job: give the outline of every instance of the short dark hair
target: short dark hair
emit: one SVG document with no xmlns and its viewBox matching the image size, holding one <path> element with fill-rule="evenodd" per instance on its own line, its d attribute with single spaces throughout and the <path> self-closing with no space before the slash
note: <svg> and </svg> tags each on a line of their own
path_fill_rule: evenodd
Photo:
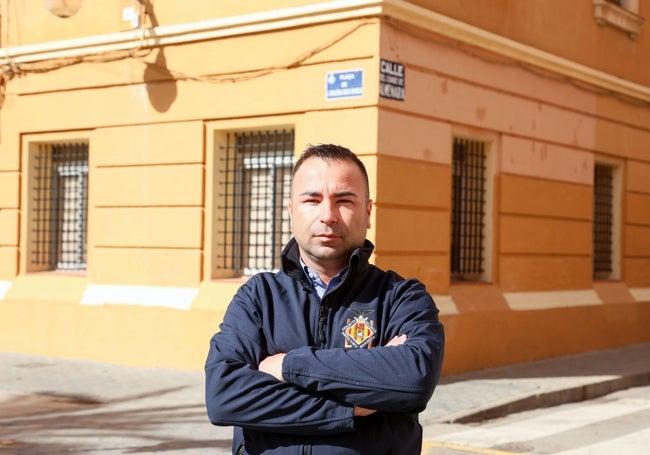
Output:
<svg viewBox="0 0 650 455">
<path fill-rule="evenodd" d="M 316 145 L 310 145 L 302 152 L 293 169 L 292 176 L 294 176 L 298 170 L 306 160 L 315 157 L 327 161 L 331 160 L 340 161 L 349 161 L 354 163 L 361 172 L 365 182 L 366 192 L 367 199 L 369 196 L 369 180 L 367 172 L 363 162 L 359 159 L 357 155 L 347 148 L 339 145 L 331 144 L 318 144 Z"/>
</svg>

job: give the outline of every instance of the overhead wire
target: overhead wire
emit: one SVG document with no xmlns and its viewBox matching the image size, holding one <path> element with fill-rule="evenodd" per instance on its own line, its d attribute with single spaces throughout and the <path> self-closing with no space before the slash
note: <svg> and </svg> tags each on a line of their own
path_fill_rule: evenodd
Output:
<svg viewBox="0 0 650 455">
<path fill-rule="evenodd" d="M 140 36 L 138 45 L 132 49 L 105 52 L 73 57 L 59 57 L 47 60 L 17 64 L 2 68 L 0 76 L 0 107 L 2 104 L 7 83 L 14 78 L 31 73 L 43 73 L 83 63 L 105 63 L 128 59 L 134 59 L 143 63 L 148 66 L 159 69 L 161 73 L 171 75 L 175 80 L 192 81 L 210 83 L 236 82 L 254 79 L 277 72 L 296 68 L 309 59 L 339 43 L 362 27 L 374 21 L 367 19 L 358 22 L 338 35 L 298 56 L 290 61 L 282 64 L 247 70 L 235 73 L 231 72 L 193 75 L 145 60 L 157 47 L 145 47 L 144 40 L 144 20 L 139 20 Z M 145 15 L 147 10 L 143 10 Z"/>
</svg>

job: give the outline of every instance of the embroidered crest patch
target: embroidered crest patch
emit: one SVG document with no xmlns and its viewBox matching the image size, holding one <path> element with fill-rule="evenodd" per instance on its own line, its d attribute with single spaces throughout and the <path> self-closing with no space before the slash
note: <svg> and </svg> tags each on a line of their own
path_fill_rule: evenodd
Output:
<svg viewBox="0 0 650 455">
<path fill-rule="evenodd" d="M 352 319 L 348 318 L 347 323 L 342 329 L 342 333 L 345 339 L 345 346 L 348 347 L 361 348 L 366 347 L 370 348 L 376 332 L 374 320 L 368 320 L 368 316 L 362 313 L 356 316 Z"/>
</svg>

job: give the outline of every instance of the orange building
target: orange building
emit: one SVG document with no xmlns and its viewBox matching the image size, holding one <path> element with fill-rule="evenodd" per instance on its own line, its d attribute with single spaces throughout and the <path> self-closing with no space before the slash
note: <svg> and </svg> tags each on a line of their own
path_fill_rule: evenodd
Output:
<svg viewBox="0 0 650 455">
<path fill-rule="evenodd" d="M 139 365 L 202 369 L 209 342 L 235 289 L 253 272 L 274 269 L 279 250 L 290 234 L 286 210 L 291 164 L 307 143 L 341 143 L 359 154 L 368 167 L 375 206 L 369 238 L 376 244 L 374 263 L 423 280 L 439 305 L 447 335 L 446 374 L 650 340 L 650 67 L 649 2 L 634 0 L 518 1 L 372 0 L 174 1 L 5 0 L 0 7 L 0 349 Z"/>
</svg>

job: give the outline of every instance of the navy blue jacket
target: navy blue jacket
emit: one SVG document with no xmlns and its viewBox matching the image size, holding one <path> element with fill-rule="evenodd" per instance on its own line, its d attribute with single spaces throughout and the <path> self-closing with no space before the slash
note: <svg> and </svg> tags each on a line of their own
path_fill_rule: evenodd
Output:
<svg viewBox="0 0 650 455">
<path fill-rule="evenodd" d="M 282 252 L 282 270 L 276 273 L 260 273 L 250 278 L 237 292 L 227 310 L 219 332 L 212 338 L 206 365 L 206 402 L 209 418 L 214 425 L 234 426 L 233 454 L 330 454 L 415 455 L 421 453 L 422 431 L 416 415 L 425 409 L 440 375 L 444 345 L 444 334 L 436 306 L 422 283 L 413 279 L 405 280 L 392 271 L 383 271 L 368 262 L 374 246 L 368 241 L 352 254 L 347 270 L 336 288 L 328 289 L 320 302 L 300 265 L 297 244 L 293 238 Z M 262 359 L 277 353 L 287 353 L 282 365 L 283 383 L 257 369 Z M 367 417 L 353 417 L 353 405 L 379 411 Z M 385 346 L 393 337 L 407 333 L 408 340 L 401 346 Z"/>
</svg>

